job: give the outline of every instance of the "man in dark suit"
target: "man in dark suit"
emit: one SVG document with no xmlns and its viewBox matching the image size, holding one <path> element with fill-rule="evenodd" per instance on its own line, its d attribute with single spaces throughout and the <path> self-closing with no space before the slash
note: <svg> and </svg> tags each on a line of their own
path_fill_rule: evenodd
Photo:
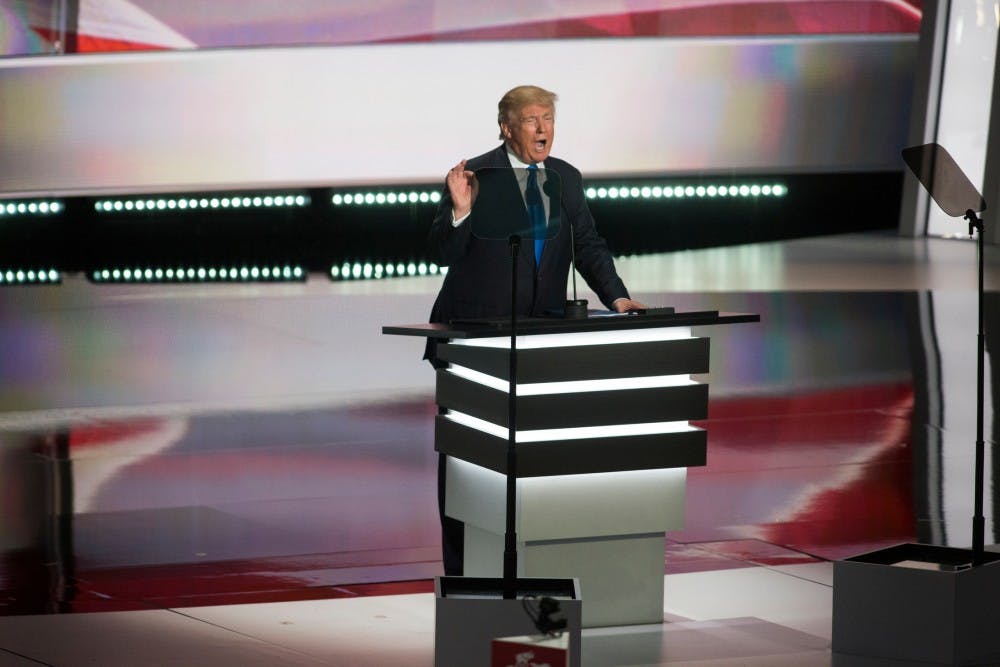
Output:
<svg viewBox="0 0 1000 667">
<path fill-rule="evenodd" d="M 429 239 L 431 260 L 449 269 L 431 313 L 430 322 L 444 322 L 461 319 L 510 315 L 510 249 L 506 239 L 490 240 L 475 237 L 470 217 L 477 187 L 475 171 L 484 168 L 528 168 L 531 164 L 557 173 L 561 184 L 561 225 L 555 237 L 546 239 L 539 262 L 530 250 L 518 254 L 518 304 L 521 316 L 539 316 L 564 309 L 571 258 L 571 237 L 575 244 L 576 268 L 607 308 L 621 312 L 643 306 L 632 301 L 616 270 L 606 243 L 598 234 L 584 194 L 580 172 L 567 162 L 549 156 L 554 136 L 555 94 L 534 86 L 521 86 L 511 90 L 500 100 L 498 118 L 503 144 L 494 150 L 458 164 L 448 173 L 447 184 L 432 225 Z"/>
<path fill-rule="evenodd" d="M 542 316 L 564 309 L 570 266 L 575 249 L 575 267 L 607 308 L 619 312 L 645 307 L 631 298 L 617 273 L 606 243 L 598 234 L 584 194 L 581 173 L 569 163 L 550 156 L 554 133 L 556 94 L 536 86 L 519 86 L 507 92 L 497 105 L 502 146 L 477 157 L 462 161 L 448 172 L 445 189 L 432 224 L 429 239 L 431 260 L 449 269 L 430 315 L 431 323 L 511 315 L 511 250 L 506 238 L 488 239 L 473 234 L 472 209 L 480 188 L 475 171 L 486 168 L 525 169 L 551 170 L 559 176 L 558 201 L 547 190 L 549 217 L 562 220 L 556 232 L 547 235 L 537 260 L 530 239 L 517 257 L 519 316 Z M 461 523 L 443 514 L 444 456 L 439 463 L 439 504 L 441 508 L 445 574 L 461 574 L 464 533 Z M 426 358 L 438 367 L 432 341 L 427 348 Z M 521 178 L 521 193 L 525 194 L 525 184 Z M 560 207 L 554 216 L 552 206 Z"/>
</svg>

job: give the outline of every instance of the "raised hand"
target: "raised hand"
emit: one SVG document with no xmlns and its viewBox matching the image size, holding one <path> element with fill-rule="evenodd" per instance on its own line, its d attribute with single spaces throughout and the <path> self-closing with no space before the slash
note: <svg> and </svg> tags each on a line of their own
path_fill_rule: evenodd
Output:
<svg viewBox="0 0 1000 667">
<path fill-rule="evenodd" d="M 478 183 L 474 172 L 465 169 L 466 160 L 462 160 L 459 164 L 452 168 L 447 175 L 447 184 L 453 205 L 453 216 L 457 220 L 467 215 L 470 211 L 478 193 Z"/>
</svg>

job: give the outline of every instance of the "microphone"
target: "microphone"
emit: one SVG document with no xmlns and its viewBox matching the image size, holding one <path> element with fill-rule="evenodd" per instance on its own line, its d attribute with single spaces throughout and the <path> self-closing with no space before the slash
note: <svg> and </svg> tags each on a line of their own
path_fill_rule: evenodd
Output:
<svg viewBox="0 0 1000 667">
<path fill-rule="evenodd" d="M 572 276 L 573 294 L 573 298 L 566 301 L 564 315 L 565 319 L 586 319 L 588 316 L 588 303 L 586 299 L 577 299 L 575 259 L 575 237 L 572 222 L 569 226 L 571 245 L 571 260 L 570 271 Z"/>
</svg>

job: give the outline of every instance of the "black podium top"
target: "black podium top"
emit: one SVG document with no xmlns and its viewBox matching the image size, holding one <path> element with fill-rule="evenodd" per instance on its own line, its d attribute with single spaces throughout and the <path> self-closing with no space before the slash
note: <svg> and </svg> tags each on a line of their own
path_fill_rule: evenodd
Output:
<svg viewBox="0 0 1000 667">
<path fill-rule="evenodd" d="M 721 313 L 717 311 L 694 311 L 661 313 L 653 312 L 626 314 L 593 315 L 586 319 L 540 318 L 517 318 L 517 335 L 528 335 L 588 332 L 688 326 L 700 326 L 754 322 L 760 322 L 759 314 L 741 313 Z M 496 318 L 453 322 L 449 324 L 435 324 L 389 325 L 382 328 L 382 334 L 414 336 L 436 339 L 467 339 L 509 336 L 511 330 L 509 318 Z"/>
</svg>

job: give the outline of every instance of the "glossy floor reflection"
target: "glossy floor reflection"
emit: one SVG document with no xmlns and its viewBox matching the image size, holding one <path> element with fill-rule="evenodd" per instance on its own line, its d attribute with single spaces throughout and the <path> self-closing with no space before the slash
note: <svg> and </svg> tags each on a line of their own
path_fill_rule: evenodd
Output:
<svg viewBox="0 0 1000 667">
<path fill-rule="evenodd" d="M 269 664 L 263 656 L 280 646 L 280 664 L 429 664 L 431 578 L 440 572 L 433 450 L 433 378 L 416 341 L 378 335 L 381 325 L 423 321 L 440 279 L 331 283 L 315 276 L 308 284 L 287 286 L 93 286 L 71 277 L 64 286 L 0 291 L 3 384 L 0 392 L 0 616 L 0 664 L 76 664 L 22 637 L 22 628 L 65 627 L 72 634 L 160 618 L 190 626 L 195 618 L 259 640 L 267 649 L 252 661 L 241 646 L 220 664 Z M 712 337 L 707 466 L 689 470 L 685 529 L 668 533 L 666 619 L 679 624 L 750 618 L 745 625 L 675 626 L 675 636 L 736 637 L 744 627 L 760 629 L 755 641 L 782 647 L 771 655 L 734 647 L 712 654 L 735 664 L 829 664 L 829 561 L 904 541 L 968 546 L 971 536 L 974 417 L 975 270 L 972 244 L 862 235 L 625 259 L 620 266 L 635 295 L 653 305 L 760 313 L 762 323 L 696 332 Z M 398 619 L 391 600 L 413 601 L 384 656 L 352 662 L 333 645 L 316 648 L 317 638 L 263 637 L 232 619 L 286 604 L 317 605 L 341 624 L 352 602 L 371 598 L 372 618 Z M 995 487 L 999 479 L 991 408 L 987 414 L 987 543 L 998 542 Z M 737 601 L 693 591 L 729 587 L 726 576 L 746 587 L 790 591 L 764 604 L 759 598 Z M 648 664 L 706 664 L 708 653 L 674 646 Z M 592 664 L 617 664 L 597 659 L 616 633 L 590 634 Z M 988 346 L 993 349 L 998 296 L 988 298 Z M 106 612 L 78 624 L 52 614 Z M 807 602 L 793 602 L 800 584 Z"/>
</svg>

